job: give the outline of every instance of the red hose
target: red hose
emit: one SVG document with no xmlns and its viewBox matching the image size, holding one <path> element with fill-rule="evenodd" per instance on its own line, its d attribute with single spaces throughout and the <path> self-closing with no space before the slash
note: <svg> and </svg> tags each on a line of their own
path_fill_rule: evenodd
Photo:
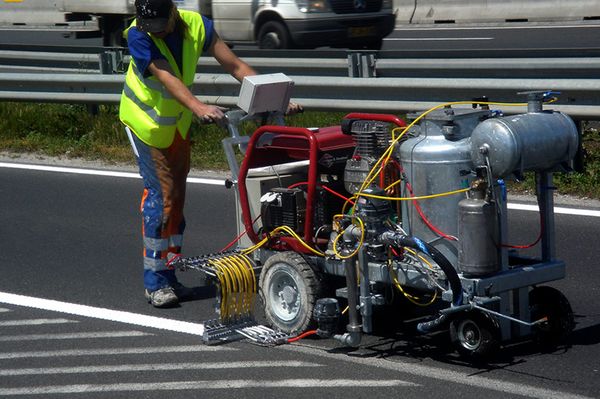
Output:
<svg viewBox="0 0 600 399">
<path fill-rule="evenodd" d="M 317 185 L 330 193 L 354 205 L 354 202 L 348 198 L 324 185 L 320 184 Z M 289 189 L 295 188 L 302 185 L 308 185 L 308 182 L 299 182 L 288 186 L 288 190 Z"/>
<path fill-rule="evenodd" d="M 317 333 L 317 330 L 309 330 L 295 337 L 291 338 L 290 337 L 287 341 L 288 343 L 292 343 L 311 335 L 313 335 Z"/>
<path fill-rule="evenodd" d="M 247 230 L 245 230 L 240 234 L 220 251 L 220 252 L 224 252 L 226 251 L 238 241 L 246 234 L 247 234 Z M 259 215 L 252 221 L 252 225 L 262 216 L 260 215 Z"/>
</svg>

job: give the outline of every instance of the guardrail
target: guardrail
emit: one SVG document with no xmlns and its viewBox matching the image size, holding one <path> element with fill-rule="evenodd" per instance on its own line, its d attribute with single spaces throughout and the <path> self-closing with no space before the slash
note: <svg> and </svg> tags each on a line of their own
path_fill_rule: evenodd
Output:
<svg viewBox="0 0 600 399">
<path fill-rule="evenodd" d="M 521 57 L 505 58 L 382 58 L 380 54 L 369 52 L 349 52 L 339 54 L 334 58 L 293 58 L 245 56 L 243 59 L 262 73 L 282 72 L 289 75 L 304 76 L 397 77 L 466 78 L 600 78 L 600 57 L 564 57 L 536 58 Z M 0 71 L 38 72 L 45 73 L 97 73 L 101 70 L 111 73 L 119 69 L 123 70 L 129 61 L 129 56 L 124 56 L 121 50 L 110 50 L 99 54 L 77 53 L 65 53 L 30 51 L 0 50 Z M 217 74 L 223 72 L 218 63 L 211 57 L 202 57 L 198 64 L 198 73 Z"/>
<path fill-rule="evenodd" d="M 550 108 L 564 112 L 576 119 L 587 120 L 600 120 L 600 79 L 549 79 L 539 78 L 535 79 L 441 78 L 379 78 L 375 79 L 340 77 L 292 76 L 295 86 L 293 98 L 307 109 L 326 111 L 360 111 L 400 113 L 423 110 L 442 103 L 476 98 L 486 96 L 491 100 L 502 102 L 524 102 L 525 98 L 516 94 L 521 91 L 542 90 L 551 89 L 562 93 L 557 103 L 552 104 Z M 13 101 L 72 103 L 101 104 L 115 104 L 119 102 L 124 79 L 122 75 L 0 73 L 0 100 Z M 201 101 L 228 107 L 236 105 L 240 84 L 229 75 L 218 74 L 198 75 L 194 83 L 193 91 Z M 525 112 L 526 107 L 498 107 L 507 113 Z"/>
</svg>

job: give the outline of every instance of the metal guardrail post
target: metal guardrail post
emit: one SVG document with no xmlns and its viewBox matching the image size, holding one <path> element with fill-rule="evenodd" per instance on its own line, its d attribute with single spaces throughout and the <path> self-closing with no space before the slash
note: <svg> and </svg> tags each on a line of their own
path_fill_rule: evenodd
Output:
<svg viewBox="0 0 600 399">
<path fill-rule="evenodd" d="M 119 73 L 123 72 L 123 65 L 124 55 L 122 49 L 116 49 L 112 50 L 109 50 L 99 53 L 99 58 L 100 74 L 112 74 Z"/>
<path fill-rule="evenodd" d="M 376 77 L 376 61 L 375 54 L 370 54 L 358 53 L 355 52 L 348 54 L 348 77 L 365 77 L 369 78 Z"/>
</svg>

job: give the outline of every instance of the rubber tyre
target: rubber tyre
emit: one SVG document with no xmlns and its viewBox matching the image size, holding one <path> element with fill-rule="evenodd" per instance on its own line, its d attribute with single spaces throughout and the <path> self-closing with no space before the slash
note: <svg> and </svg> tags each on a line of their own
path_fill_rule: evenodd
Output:
<svg viewBox="0 0 600 399">
<path fill-rule="evenodd" d="M 265 317 L 272 327 L 284 333 L 293 334 L 303 332 L 314 325 L 313 314 L 313 309 L 320 291 L 320 283 L 314 271 L 302 256 L 294 252 L 282 252 L 269 257 L 262 269 L 259 282 L 260 295 L 264 305 Z"/>
<path fill-rule="evenodd" d="M 285 25 L 278 21 L 268 21 L 260 27 L 258 35 L 258 46 L 262 49 L 286 49 L 292 47 L 292 41 L 289 33 Z"/>
<path fill-rule="evenodd" d="M 464 357 L 473 360 L 483 360 L 490 357 L 497 352 L 500 346 L 500 330 L 497 321 L 491 316 L 485 313 L 478 311 L 471 311 L 457 317 L 451 321 L 449 330 L 451 340 L 459 354 Z"/>
<path fill-rule="evenodd" d="M 539 286 L 529 292 L 530 311 L 531 321 L 537 321 L 547 316 L 547 322 L 540 324 L 535 328 L 534 337 L 542 346 L 552 348 L 564 342 L 572 331 L 575 325 L 572 309 L 568 300 L 561 292 L 554 288 L 547 286 Z"/>
</svg>

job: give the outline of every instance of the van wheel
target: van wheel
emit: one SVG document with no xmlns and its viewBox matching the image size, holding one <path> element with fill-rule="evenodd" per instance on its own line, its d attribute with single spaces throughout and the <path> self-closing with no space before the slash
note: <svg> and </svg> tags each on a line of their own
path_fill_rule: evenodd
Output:
<svg viewBox="0 0 600 399">
<path fill-rule="evenodd" d="M 276 21 L 268 21 L 260 28 L 258 36 L 258 44 L 260 49 L 283 49 L 290 48 L 292 43 L 291 38 L 287 29 L 283 23 Z"/>
</svg>

